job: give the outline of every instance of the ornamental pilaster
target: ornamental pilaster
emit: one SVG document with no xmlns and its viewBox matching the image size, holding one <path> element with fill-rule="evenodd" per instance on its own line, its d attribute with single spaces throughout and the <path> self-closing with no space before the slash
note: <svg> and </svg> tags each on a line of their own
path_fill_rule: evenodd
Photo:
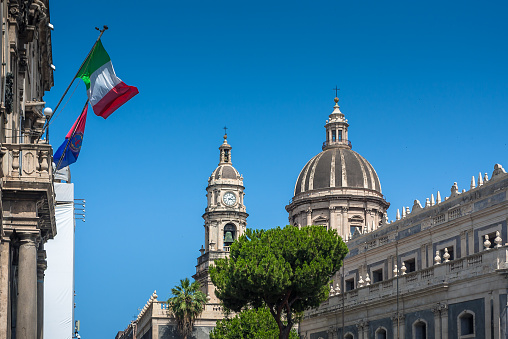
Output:
<svg viewBox="0 0 508 339">
<path fill-rule="evenodd" d="M 441 327 L 442 338 L 447 338 L 448 334 L 448 304 L 444 303 L 441 303 L 439 307 L 439 309 L 441 317 L 442 322 Z"/>
<path fill-rule="evenodd" d="M 332 327 L 334 326 L 329 326 L 328 331 L 327 329 L 328 339 L 333 339 L 334 337 L 334 333 L 336 332 L 336 328 Z"/>
<path fill-rule="evenodd" d="M 329 229 L 337 229 L 336 216 L 336 207 L 334 206 L 330 206 L 329 209 Z"/>
<path fill-rule="evenodd" d="M 438 303 L 436 306 L 432 308 L 432 311 L 434 315 L 434 330 L 435 328 L 434 334 L 434 338 L 441 338 L 441 313 L 440 306 Z"/>
<path fill-rule="evenodd" d="M 426 268 L 428 267 L 427 262 L 426 245 L 427 244 L 422 244 L 420 247 L 420 254 L 422 259 L 421 262 L 422 269 Z"/>
<path fill-rule="evenodd" d="M 462 248 L 463 253 L 460 253 L 460 257 L 463 257 L 468 255 L 469 254 L 467 246 L 466 247 L 467 241 L 467 230 L 464 230 L 460 232 L 461 250 Z"/>
<path fill-rule="evenodd" d="M 309 208 L 307 208 L 306 213 L 306 225 L 312 225 L 312 210 L 309 206 Z"/>
</svg>

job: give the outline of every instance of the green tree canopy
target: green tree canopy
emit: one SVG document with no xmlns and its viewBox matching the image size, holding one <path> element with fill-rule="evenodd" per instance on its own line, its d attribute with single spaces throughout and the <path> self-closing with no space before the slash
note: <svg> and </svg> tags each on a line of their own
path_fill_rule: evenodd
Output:
<svg viewBox="0 0 508 339">
<path fill-rule="evenodd" d="M 264 307 L 257 309 L 247 309 L 242 311 L 232 318 L 227 318 L 217 321 L 216 327 L 210 332 L 210 339 L 257 339 L 261 338 L 266 339 L 275 339 L 279 337 L 279 329 L 268 308 Z M 290 333 L 289 339 L 299 339 L 297 332 L 293 329 Z"/>
<path fill-rule="evenodd" d="M 279 328 L 279 338 L 287 339 L 294 321 L 293 313 L 316 307 L 328 297 L 330 279 L 339 269 L 348 250 L 345 244 L 335 231 L 319 226 L 311 226 L 299 228 L 290 225 L 283 228 L 278 228 L 267 230 L 248 230 L 245 234 L 232 244 L 229 258 L 217 260 L 210 270 L 211 278 L 216 288 L 216 294 L 226 307 L 238 313 L 244 307 L 258 308 L 266 303 Z"/>
<path fill-rule="evenodd" d="M 196 281 L 190 283 L 189 278 L 180 280 L 180 284 L 171 289 L 173 296 L 167 300 L 168 305 L 168 309 L 176 319 L 177 325 L 177 329 L 180 335 L 185 339 L 192 333 L 194 322 L 197 317 L 201 314 L 207 301 L 206 295 L 200 289 L 200 284 Z"/>
</svg>

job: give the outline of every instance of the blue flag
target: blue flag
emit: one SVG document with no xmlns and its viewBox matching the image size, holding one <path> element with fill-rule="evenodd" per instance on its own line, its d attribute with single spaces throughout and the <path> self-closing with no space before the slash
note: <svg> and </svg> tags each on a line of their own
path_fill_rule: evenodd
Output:
<svg viewBox="0 0 508 339">
<path fill-rule="evenodd" d="M 54 162 L 56 165 L 56 170 L 59 170 L 77 161 L 82 144 L 86 121 L 88 102 L 87 104 L 82 112 L 66 136 L 65 140 L 53 155 Z"/>
</svg>

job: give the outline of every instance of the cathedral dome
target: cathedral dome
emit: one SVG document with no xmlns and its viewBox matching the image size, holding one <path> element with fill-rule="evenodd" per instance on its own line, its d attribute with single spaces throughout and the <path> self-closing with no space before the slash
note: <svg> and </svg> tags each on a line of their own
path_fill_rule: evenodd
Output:
<svg viewBox="0 0 508 339">
<path fill-rule="evenodd" d="M 311 159 L 303 168 L 296 182 L 294 193 L 295 196 L 300 193 L 315 190 L 331 188 L 357 188 L 374 190 L 381 193 L 381 187 L 379 179 L 374 168 L 367 160 L 357 153 L 349 148 L 337 147 L 327 148 Z"/>
<path fill-rule="evenodd" d="M 352 234 L 369 232 L 375 230 L 382 224 L 386 211 L 390 205 L 383 197 L 379 178 L 373 166 L 364 158 L 352 149 L 352 144 L 348 137 L 348 121 L 340 110 L 338 103 L 339 99 L 336 96 L 333 110 L 325 124 L 326 133 L 321 152 L 308 161 L 301 171 L 295 184 L 294 195 L 286 207 L 291 225 L 303 226 L 308 225 L 320 225 L 337 231 L 340 236 L 350 238 Z"/>
<path fill-rule="evenodd" d="M 334 109 L 325 124 L 326 132 L 326 138 L 322 148 L 323 151 L 314 157 L 305 165 L 300 174 L 295 185 L 294 195 L 301 193 L 315 190 L 335 188 L 350 188 L 371 190 L 381 194 L 381 187 L 379 179 L 376 172 L 371 164 L 364 158 L 356 152 L 352 150 L 351 142 L 348 138 L 348 121 L 340 110 L 338 103 L 339 99 L 336 96 Z"/>
</svg>

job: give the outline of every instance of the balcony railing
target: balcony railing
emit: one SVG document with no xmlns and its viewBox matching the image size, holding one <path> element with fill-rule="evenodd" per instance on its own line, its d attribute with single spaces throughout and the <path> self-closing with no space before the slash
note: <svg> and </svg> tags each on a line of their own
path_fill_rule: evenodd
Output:
<svg viewBox="0 0 508 339">
<path fill-rule="evenodd" d="M 327 146 L 336 145 L 347 145 L 350 147 L 352 147 L 352 144 L 350 140 L 346 140 L 342 139 L 344 140 L 326 141 L 324 141 L 323 144 L 322 149 L 324 150 Z"/>
<path fill-rule="evenodd" d="M 17 180 L 39 182 L 47 182 L 51 183 L 52 179 L 52 147 L 48 144 L 2 144 L 0 152 L 1 164 L 1 175 L 4 180 Z"/>
</svg>

